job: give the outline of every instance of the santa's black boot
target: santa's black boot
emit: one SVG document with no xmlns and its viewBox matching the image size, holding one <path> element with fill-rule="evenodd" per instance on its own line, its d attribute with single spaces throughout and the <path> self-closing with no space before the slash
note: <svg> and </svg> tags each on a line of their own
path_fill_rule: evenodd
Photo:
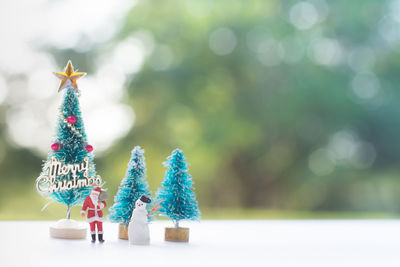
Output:
<svg viewBox="0 0 400 267">
<path fill-rule="evenodd" d="M 100 243 L 102 243 L 106 240 L 103 240 L 103 234 L 101 233 L 98 234 L 98 239 Z"/>
<path fill-rule="evenodd" d="M 92 239 L 91 242 L 94 243 L 96 242 L 96 234 L 91 234 Z"/>
</svg>

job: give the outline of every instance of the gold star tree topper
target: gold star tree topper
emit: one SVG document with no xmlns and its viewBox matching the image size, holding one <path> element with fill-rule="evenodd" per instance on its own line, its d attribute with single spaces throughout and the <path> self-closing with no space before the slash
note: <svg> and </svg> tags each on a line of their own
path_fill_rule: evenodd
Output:
<svg viewBox="0 0 400 267">
<path fill-rule="evenodd" d="M 60 88 L 59 86 L 58 92 L 59 92 L 63 89 L 69 87 L 73 87 L 74 90 L 78 93 L 79 93 L 78 87 L 76 81 L 80 78 L 86 75 L 86 73 L 82 72 L 75 72 L 72 64 L 70 60 L 69 60 L 66 67 L 65 68 L 64 72 L 52 72 L 56 75 L 55 76 L 61 79 Z"/>
</svg>

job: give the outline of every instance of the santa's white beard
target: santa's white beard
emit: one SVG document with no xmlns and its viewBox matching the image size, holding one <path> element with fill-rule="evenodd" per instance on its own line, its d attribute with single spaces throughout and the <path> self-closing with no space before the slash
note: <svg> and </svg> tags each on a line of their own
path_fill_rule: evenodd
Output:
<svg viewBox="0 0 400 267">
<path fill-rule="evenodd" d="M 97 205 L 98 203 L 98 196 L 91 195 L 91 198 L 94 205 Z"/>
</svg>

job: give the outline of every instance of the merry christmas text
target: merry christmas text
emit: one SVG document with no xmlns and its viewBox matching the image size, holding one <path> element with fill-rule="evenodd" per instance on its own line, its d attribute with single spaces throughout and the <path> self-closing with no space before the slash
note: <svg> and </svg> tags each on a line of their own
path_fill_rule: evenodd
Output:
<svg viewBox="0 0 400 267">
<path fill-rule="evenodd" d="M 64 190 L 69 190 L 75 188 L 98 186 L 100 186 L 102 182 L 100 176 L 94 177 L 88 177 L 89 169 L 89 158 L 84 158 L 83 162 L 74 164 L 64 164 L 60 162 L 57 158 L 53 157 L 46 163 L 43 168 L 43 174 L 36 179 L 36 189 L 40 194 L 46 193 L 50 193 L 59 191 Z M 57 179 L 58 177 L 67 175 L 70 174 L 72 179 Z M 83 178 L 79 177 L 78 173 L 82 174 Z"/>
</svg>

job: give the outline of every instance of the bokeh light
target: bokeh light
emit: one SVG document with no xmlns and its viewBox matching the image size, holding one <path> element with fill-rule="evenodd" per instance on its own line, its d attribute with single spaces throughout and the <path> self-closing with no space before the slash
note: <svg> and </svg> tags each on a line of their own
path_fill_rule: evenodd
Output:
<svg viewBox="0 0 400 267">
<path fill-rule="evenodd" d="M 222 27 L 215 30 L 210 34 L 209 41 L 209 45 L 211 50 L 218 55 L 226 55 L 232 53 L 232 52 L 236 46 L 237 42 L 237 39 L 234 33 L 231 29 L 224 27 Z"/>
</svg>

